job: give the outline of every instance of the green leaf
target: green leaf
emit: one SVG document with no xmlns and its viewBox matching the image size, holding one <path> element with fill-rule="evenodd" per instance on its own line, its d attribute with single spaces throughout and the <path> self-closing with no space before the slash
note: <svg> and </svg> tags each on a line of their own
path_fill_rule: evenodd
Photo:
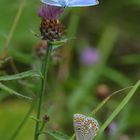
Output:
<svg viewBox="0 0 140 140">
<path fill-rule="evenodd" d="M 56 46 L 61 45 L 62 45 L 67 42 L 68 39 L 62 39 L 64 40 L 56 41 L 48 41 L 48 43 L 55 46 L 56 44 Z"/>
<path fill-rule="evenodd" d="M 124 91 L 133 87 L 134 86 L 129 86 L 131 87 L 128 87 L 118 90 L 114 92 L 103 100 L 90 114 L 88 115 L 92 117 L 93 116 L 107 103 L 111 98 L 112 97 L 117 94 L 122 92 L 123 91 Z"/>
<path fill-rule="evenodd" d="M 51 135 L 53 137 L 58 140 L 69 140 L 71 138 L 65 134 L 64 134 L 61 132 L 50 130 L 46 131 L 48 132 L 43 132 L 43 133 Z"/>
<path fill-rule="evenodd" d="M 0 79 L 0 81 L 4 81 L 15 80 L 24 78 L 29 77 L 40 77 L 41 75 L 40 76 L 39 72 L 31 70 L 29 71 L 28 71 L 16 74 L 12 75 L 1 76 Z"/>
<path fill-rule="evenodd" d="M 114 82 L 120 86 L 124 87 L 130 85 L 132 85 L 132 83 L 130 79 L 125 76 L 125 75 L 118 71 L 114 69 L 109 67 L 105 67 L 103 73 L 103 75 Z"/>
<path fill-rule="evenodd" d="M 49 43 L 53 48 L 54 49 L 55 49 L 62 46 L 68 41 L 72 39 L 76 39 L 74 37 L 73 38 L 63 39 L 59 41 L 48 41 L 48 45 Z"/>
<path fill-rule="evenodd" d="M 130 55 L 122 56 L 119 60 L 121 64 L 127 65 L 134 64 L 140 64 L 140 55 L 138 54 L 132 54 Z"/>
<path fill-rule="evenodd" d="M 31 100 L 33 99 L 27 96 L 25 96 L 19 93 L 8 87 L 1 83 L 0 84 L 0 88 L 5 91 L 6 91 L 11 94 L 15 95 L 19 97 Z"/>
<path fill-rule="evenodd" d="M 139 88 L 140 84 L 140 79 L 135 85 L 129 92 L 126 96 L 118 106 L 113 112 L 110 116 L 101 127 L 101 128 L 98 135 L 97 139 L 101 136 L 103 132 L 111 122 L 120 112 L 130 100 L 138 88 Z"/>
</svg>

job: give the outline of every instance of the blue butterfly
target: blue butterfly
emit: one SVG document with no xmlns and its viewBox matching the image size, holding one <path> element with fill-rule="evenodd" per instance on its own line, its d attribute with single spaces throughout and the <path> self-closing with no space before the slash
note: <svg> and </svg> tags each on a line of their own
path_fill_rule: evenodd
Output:
<svg viewBox="0 0 140 140">
<path fill-rule="evenodd" d="M 41 0 L 42 2 L 48 5 L 56 6 L 61 7 L 80 7 L 87 6 L 91 6 L 99 4 L 98 0 Z"/>
</svg>

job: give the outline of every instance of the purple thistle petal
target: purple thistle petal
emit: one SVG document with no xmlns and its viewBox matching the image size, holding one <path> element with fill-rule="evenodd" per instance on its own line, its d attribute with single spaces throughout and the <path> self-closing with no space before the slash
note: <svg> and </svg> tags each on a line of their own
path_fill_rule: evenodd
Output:
<svg viewBox="0 0 140 140">
<path fill-rule="evenodd" d="M 100 56 L 98 50 L 94 49 L 96 48 L 89 47 L 87 48 L 85 48 L 82 52 L 80 56 L 80 58 L 81 62 L 85 65 L 93 65 L 99 62 Z"/>
<path fill-rule="evenodd" d="M 47 4 L 43 4 L 39 10 L 38 9 L 38 14 L 41 18 L 46 19 L 57 19 L 60 15 L 61 14 L 63 13 L 64 9 L 60 7 L 45 5 Z"/>
<path fill-rule="evenodd" d="M 113 136 L 117 133 L 118 127 L 116 122 L 111 122 L 108 126 L 105 131 L 108 137 L 109 136 Z"/>
<path fill-rule="evenodd" d="M 116 133 L 117 129 L 117 124 L 114 122 L 113 122 L 108 126 L 109 130 L 109 133 L 113 135 Z"/>
</svg>

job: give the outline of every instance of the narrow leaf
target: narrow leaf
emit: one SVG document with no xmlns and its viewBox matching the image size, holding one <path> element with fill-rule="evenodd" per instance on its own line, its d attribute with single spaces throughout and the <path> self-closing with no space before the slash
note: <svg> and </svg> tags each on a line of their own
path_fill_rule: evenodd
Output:
<svg viewBox="0 0 140 140">
<path fill-rule="evenodd" d="M 45 132 L 43 132 L 43 133 L 51 135 L 53 137 L 58 140 L 69 140 L 71 138 L 65 134 L 62 133 L 57 131 L 49 130 Z"/>
<path fill-rule="evenodd" d="M 0 88 L 5 91 L 6 91 L 11 94 L 15 95 L 19 97 L 31 100 L 33 98 L 31 98 L 27 96 L 25 96 L 19 93 L 8 87 L 1 83 L 0 84 Z"/>
<path fill-rule="evenodd" d="M 40 77 L 40 76 L 39 72 L 31 70 L 29 71 L 28 71 L 16 74 L 12 75 L 1 76 L 0 79 L 0 81 L 4 81 L 15 80 L 24 78 L 29 77 Z"/>
<path fill-rule="evenodd" d="M 106 103 L 110 100 L 111 97 L 119 93 L 120 93 L 125 90 L 132 88 L 134 86 L 129 86 L 131 87 L 127 87 L 114 92 L 109 96 L 104 99 L 93 111 L 88 115 L 91 116 L 91 117 L 95 115 L 97 111 L 98 112 L 105 104 Z"/>
<path fill-rule="evenodd" d="M 36 104 L 33 103 L 30 108 L 28 112 L 26 114 L 23 119 L 18 126 L 11 137 L 11 140 L 15 140 L 17 136 L 23 128 L 25 124 L 26 124 L 28 119 L 34 108 L 34 105 Z"/>
<path fill-rule="evenodd" d="M 48 43 L 55 46 L 56 45 L 57 46 L 58 45 L 62 45 L 67 42 L 68 39 L 62 39 L 64 40 L 56 41 L 48 41 Z"/>
<path fill-rule="evenodd" d="M 140 79 L 135 85 L 126 96 L 118 106 L 113 112 L 110 116 L 105 122 L 102 126 L 99 132 L 99 134 L 97 138 L 101 136 L 103 132 L 106 128 L 111 122 L 119 113 L 125 106 L 130 100 L 138 88 L 139 88 L 140 84 Z"/>
<path fill-rule="evenodd" d="M 53 49 L 55 49 L 62 46 L 67 42 L 70 40 L 75 39 L 74 37 L 72 38 L 65 39 L 58 41 L 48 41 L 48 44 L 52 45 Z"/>
<path fill-rule="evenodd" d="M 118 71 L 117 71 L 114 69 L 107 67 L 106 66 L 103 72 L 103 75 L 114 82 L 123 87 L 127 86 L 132 84 L 131 80 L 125 76 L 125 75 Z"/>
</svg>

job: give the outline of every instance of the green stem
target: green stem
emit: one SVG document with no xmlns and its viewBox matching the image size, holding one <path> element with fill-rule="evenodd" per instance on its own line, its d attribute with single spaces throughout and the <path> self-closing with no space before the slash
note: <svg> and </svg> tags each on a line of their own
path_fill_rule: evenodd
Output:
<svg viewBox="0 0 140 140">
<path fill-rule="evenodd" d="M 45 92 L 46 92 L 47 79 L 48 69 L 49 60 L 51 51 L 52 51 L 52 46 L 49 46 L 49 44 L 46 51 L 46 55 L 44 61 L 42 63 L 42 73 L 43 77 L 41 83 L 41 92 L 39 96 L 38 102 L 37 113 L 37 120 L 39 120 L 40 120 L 41 114 L 41 108 Z M 39 138 L 39 122 L 37 121 L 36 124 L 35 133 L 34 140 L 38 140 Z"/>
<path fill-rule="evenodd" d="M 4 50 L 7 55 L 7 51 L 8 47 L 9 46 L 12 39 L 14 33 L 16 29 L 18 23 L 23 12 L 23 11 L 25 4 L 25 0 L 22 0 L 20 3 L 19 8 L 17 12 L 16 16 L 13 23 L 9 33 L 5 43 Z"/>
<path fill-rule="evenodd" d="M 23 120 L 19 125 L 13 134 L 10 140 L 15 140 L 17 136 L 25 124 L 29 118 L 29 117 L 32 112 L 34 107 L 34 103 L 33 102 L 29 110 L 25 116 Z"/>
</svg>

